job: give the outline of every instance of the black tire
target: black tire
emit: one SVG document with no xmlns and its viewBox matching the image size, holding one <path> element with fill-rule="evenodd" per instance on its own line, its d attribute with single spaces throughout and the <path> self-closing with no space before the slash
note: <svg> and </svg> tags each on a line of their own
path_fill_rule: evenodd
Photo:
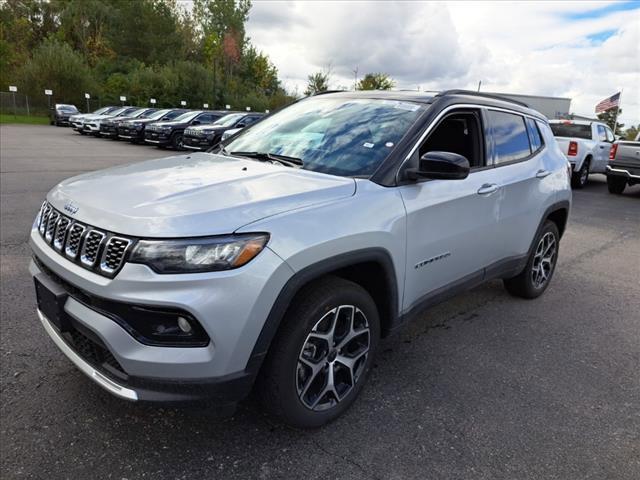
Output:
<svg viewBox="0 0 640 480">
<path fill-rule="evenodd" d="M 357 284 L 337 277 L 328 276 L 303 287 L 289 307 L 282 324 L 271 346 L 257 382 L 256 394 L 266 410 L 292 426 L 304 428 L 319 427 L 337 418 L 351 406 L 365 383 L 374 359 L 380 335 L 379 315 L 375 304 L 369 293 Z M 336 354 L 344 354 L 344 350 L 349 350 L 347 343 L 340 351 L 340 337 L 335 345 L 338 327 L 335 334 L 330 334 L 335 344 L 324 343 L 328 348 L 323 352 L 322 344 L 324 340 L 312 339 L 309 334 L 326 319 L 336 325 L 355 325 L 357 316 L 362 327 L 362 314 L 369 334 L 360 333 L 354 338 L 368 339 L 368 353 L 355 363 L 358 367 L 351 370 L 345 369 Z M 342 398 L 329 391 L 324 395 L 318 392 L 315 397 L 319 402 L 324 399 L 331 405 L 323 410 L 314 410 L 312 405 L 304 404 L 305 392 L 299 393 L 299 382 L 308 382 L 310 394 L 316 378 L 318 390 L 323 391 L 328 384 L 330 368 L 337 380 L 344 372 L 357 370 L 356 378 L 342 393 Z M 311 374 L 304 380 L 305 369 L 309 368 L 298 357 L 308 353 L 304 348 L 308 347 L 314 340 L 318 341 L 319 349 L 313 348 L 313 354 L 320 357 L 313 362 L 320 367 L 315 377 Z M 338 382 L 334 392 L 348 384 Z M 341 311 L 347 315 L 340 321 Z M 351 315 L 352 321 L 346 320 Z"/>
<path fill-rule="evenodd" d="M 627 180 L 625 178 L 607 175 L 607 185 L 609 193 L 621 195 L 625 189 L 627 184 Z"/>
<path fill-rule="evenodd" d="M 183 133 L 181 132 L 175 132 L 171 137 L 170 141 L 171 147 L 175 150 L 183 150 Z"/>
<path fill-rule="evenodd" d="M 577 189 L 581 189 L 585 187 L 588 182 L 590 161 L 590 158 L 587 158 L 583 163 L 581 169 L 577 172 L 573 172 L 571 182 L 573 188 Z"/>
<path fill-rule="evenodd" d="M 547 220 L 538 234 L 533 244 L 533 247 L 526 265 L 523 271 L 518 276 L 502 280 L 507 291 L 511 294 L 518 297 L 529 299 L 537 298 L 544 292 L 550 283 L 557 263 L 560 237 L 558 229 L 555 223 Z M 552 235 L 554 242 L 554 252 L 552 260 L 547 271 L 540 263 L 538 255 L 542 240 L 548 238 L 547 234 Z M 540 284 L 534 279 L 537 275 L 536 272 L 542 267 L 546 280 Z"/>
</svg>

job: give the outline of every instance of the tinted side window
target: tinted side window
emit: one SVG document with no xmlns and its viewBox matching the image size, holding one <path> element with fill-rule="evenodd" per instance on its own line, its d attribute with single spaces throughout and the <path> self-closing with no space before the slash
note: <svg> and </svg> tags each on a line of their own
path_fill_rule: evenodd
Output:
<svg viewBox="0 0 640 480">
<path fill-rule="evenodd" d="M 605 128 L 601 125 L 597 125 L 597 129 L 598 137 L 599 141 L 607 141 L 607 137 Z"/>
<path fill-rule="evenodd" d="M 488 115 L 491 124 L 494 143 L 495 163 L 498 164 L 515 161 L 525 158 L 531 154 L 529 139 L 523 116 L 519 115 L 489 110 Z"/>
<path fill-rule="evenodd" d="M 541 137 L 540 132 L 537 126 L 536 121 L 530 118 L 526 118 L 527 129 L 531 146 L 531 151 L 535 152 L 542 148 L 543 144 L 543 141 Z"/>
</svg>

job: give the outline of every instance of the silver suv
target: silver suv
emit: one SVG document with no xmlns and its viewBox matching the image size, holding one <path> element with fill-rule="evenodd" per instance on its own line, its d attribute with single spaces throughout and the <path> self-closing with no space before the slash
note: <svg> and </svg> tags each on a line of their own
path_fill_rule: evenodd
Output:
<svg viewBox="0 0 640 480">
<path fill-rule="evenodd" d="M 30 243 L 34 254 L 30 269 L 35 281 L 40 322 L 59 348 L 92 380 L 115 395 L 128 400 L 174 402 L 207 400 L 226 410 L 253 391 L 269 410 L 293 426 L 319 426 L 337 417 L 351 405 L 364 385 L 380 340 L 423 309 L 487 280 L 501 278 L 510 294 L 532 299 L 544 293 L 554 272 L 571 202 L 570 174 L 545 117 L 525 106 L 508 100 L 462 91 L 449 91 L 433 96 L 412 92 L 355 92 L 329 93 L 304 99 L 270 116 L 223 143 L 217 152 L 175 156 L 86 174 L 62 182 L 50 191 L 31 230 Z"/>
</svg>

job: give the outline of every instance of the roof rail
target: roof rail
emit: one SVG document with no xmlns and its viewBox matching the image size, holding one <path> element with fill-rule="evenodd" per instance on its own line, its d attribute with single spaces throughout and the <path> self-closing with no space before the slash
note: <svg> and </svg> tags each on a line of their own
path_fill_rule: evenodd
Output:
<svg viewBox="0 0 640 480">
<path fill-rule="evenodd" d="M 326 90 L 324 91 L 315 93 L 315 94 L 311 96 L 317 96 L 326 94 L 335 93 L 345 92 L 348 90 Z"/>
<path fill-rule="evenodd" d="M 507 97 L 468 90 L 456 89 L 439 92 L 436 96 L 455 95 L 464 95 L 477 96 L 499 100 L 505 101 L 529 108 L 531 107 L 527 104 Z"/>
</svg>

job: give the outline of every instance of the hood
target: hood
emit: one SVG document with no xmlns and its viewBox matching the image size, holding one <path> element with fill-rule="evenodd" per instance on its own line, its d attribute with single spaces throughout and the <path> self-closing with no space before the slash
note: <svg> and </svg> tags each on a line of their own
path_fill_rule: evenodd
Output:
<svg viewBox="0 0 640 480">
<path fill-rule="evenodd" d="M 213 131 L 224 130 L 229 127 L 226 127 L 218 125 L 209 124 L 205 124 L 203 125 L 199 125 L 190 127 L 190 130 L 201 131 Z"/>
<path fill-rule="evenodd" d="M 188 124 L 188 122 L 179 121 L 181 122 L 172 121 L 158 121 L 154 123 L 154 126 L 163 127 L 173 127 L 177 126 L 186 125 Z"/>
<path fill-rule="evenodd" d="M 245 159 L 204 153 L 168 157 L 89 173 L 63 181 L 49 192 L 48 199 L 55 208 L 64 212 L 69 203 L 78 208 L 73 217 L 79 221 L 120 234 L 142 237 L 183 237 L 228 234 L 247 224 L 263 218 L 296 209 L 352 196 L 355 192 L 355 180 Z"/>
</svg>

